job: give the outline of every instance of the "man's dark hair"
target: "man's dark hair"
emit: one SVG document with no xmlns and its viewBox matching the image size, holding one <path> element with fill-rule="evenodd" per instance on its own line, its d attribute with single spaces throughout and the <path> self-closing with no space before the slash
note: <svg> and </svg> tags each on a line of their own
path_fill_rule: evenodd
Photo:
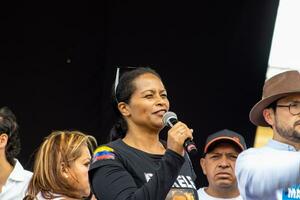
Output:
<svg viewBox="0 0 300 200">
<path fill-rule="evenodd" d="M 275 113 L 276 111 L 276 109 L 278 100 L 277 100 L 273 102 L 266 107 L 269 108 L 270 108 L 274 110 Z"/>
<path fill-rule="evenodd" d="M 7 106 L 0 108 L 0 134 L 6 134 L 8 135 L 8 139 L 7 144 L 5 148 L 5 152 L 6 158 L 13 167 L 15 163 L 14 159 L 19 153 L 21 148 L 18 130 L 19 130 L 18 124 L 17 124 L 15 115 L 14 114 Z"/>
</svg>

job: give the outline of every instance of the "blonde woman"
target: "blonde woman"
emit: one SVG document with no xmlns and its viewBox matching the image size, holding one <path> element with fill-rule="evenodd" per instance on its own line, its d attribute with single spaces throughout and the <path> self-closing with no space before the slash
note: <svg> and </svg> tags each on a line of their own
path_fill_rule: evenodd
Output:
<svg viewBox="0 0 300 200">
<path fill-rule="evenodd" d="M 91 155 L 97 144 L 96 139 L 92 136 L 84 134 L 78 131 L 55 131 L 48 136 L 41 145 L 35 157 L 34 165 L 33 176 L 29 184 L 28 190 L 24 200 L 42 200 L 47 199 L 64 200 L 83 199 L 89 196 L 91 192 L 88 177 L 88 171 L 91 160 Z"/>
</svg>

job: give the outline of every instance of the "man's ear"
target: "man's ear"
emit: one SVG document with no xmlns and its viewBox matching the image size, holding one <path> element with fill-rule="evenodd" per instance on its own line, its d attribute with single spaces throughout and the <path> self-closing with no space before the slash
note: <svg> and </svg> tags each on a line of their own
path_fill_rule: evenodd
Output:
<svg viewBox="0 0 300 200">
<path fill-rule="evenodd" d="M 0 148 L 5 148 L 7 144 L 8 140 L 8 135 L 5 133 L 1 133 L 0 136 Z"/>
<path fill-rule="evenodd" d="M 206 175 L 206 162 L 205 158 L 201 158 L 200 161 L 200 165 L 202 169 L 204 175 Z"/>
<path fill-rule="evenodd" d="M 263 116 L 266 122 L 271 126 L 273 126 L 274 122 L 275 115 L 273 110 L 269 108 L 265 109 L 263 111 Z"/>
<path fill-rule="evenodd" d="M 128 117 L 130 114 L 129 107 L 128 109 L 128 104 L 125 103 L 125 102 L 122 102 L 118 103 L 118 108 L 121 114 L 124 116 Z"/>
</svg>

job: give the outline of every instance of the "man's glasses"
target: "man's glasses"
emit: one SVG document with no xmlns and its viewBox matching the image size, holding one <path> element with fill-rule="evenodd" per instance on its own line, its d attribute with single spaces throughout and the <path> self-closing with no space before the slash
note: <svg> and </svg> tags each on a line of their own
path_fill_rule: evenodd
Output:
<svg viewBox="0 0 300 200">
<path fill-rule="evenodd" d="M 288 105 L 276 105 L 276 107 L 288 107 L 289 109 L 290 114 L 295 115 L 299 115 L 300 113 L 300 102 L 293 102 L 295 103 L 291 103 Z"/>
</svg>

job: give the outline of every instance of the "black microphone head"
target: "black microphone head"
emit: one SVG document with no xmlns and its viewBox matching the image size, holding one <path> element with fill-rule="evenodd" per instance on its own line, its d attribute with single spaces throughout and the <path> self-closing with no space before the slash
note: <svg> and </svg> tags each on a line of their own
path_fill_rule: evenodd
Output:
<svg viewBox="0 0 300 200">
<path fill-rule="evenodd" d="M 163 121 L 164 126 L 172 127 L 173 125 L 177 123 L 178 119 L 177 120 L 177 115 L 173 112 L 169 111 L 165 113 L 162 119 Z"/>
</svg>

